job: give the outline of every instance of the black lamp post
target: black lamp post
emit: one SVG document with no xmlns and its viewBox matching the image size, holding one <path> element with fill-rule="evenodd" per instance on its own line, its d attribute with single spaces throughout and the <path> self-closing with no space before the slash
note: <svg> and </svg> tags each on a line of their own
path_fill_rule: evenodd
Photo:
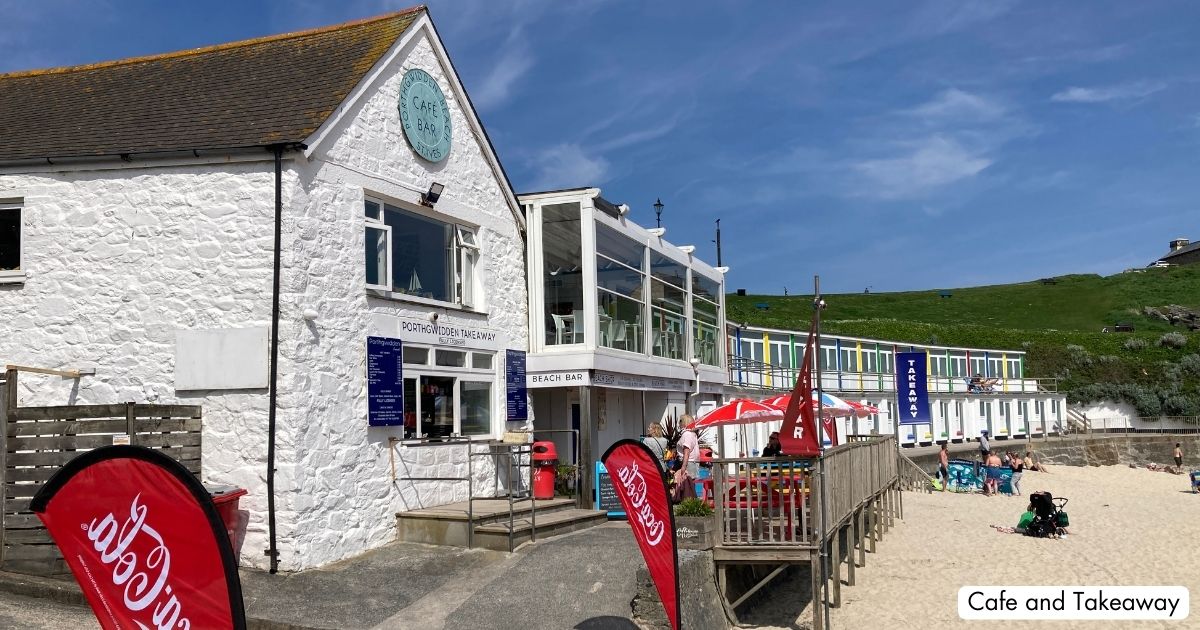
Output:
<svg viewBox="0 0 1200 630">
<path fill-rule="evenodd" d="M 661 216 L 664 206 L 661 201 L 661 199 L 656 199 L 656 201 L 653 205 L 656 215 L 656 227 L 661 228 Z"/>
</svg>

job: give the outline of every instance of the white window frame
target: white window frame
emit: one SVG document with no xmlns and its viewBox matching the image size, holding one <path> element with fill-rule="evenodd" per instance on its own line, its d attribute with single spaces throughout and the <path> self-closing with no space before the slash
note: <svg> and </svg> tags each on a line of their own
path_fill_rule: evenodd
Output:
<svg viewBox="0 0 1200 630">
<path fill-rule="evenodd" d="M 439 346 L 414 343 L 406 344 L 405 348 L 421 348 L 428 352 L 426 364 L 404 363 L 404 380 L 415 379 L 417 395 L 413 405 L 417 417 L 415 429 L 418 436 L 429 436 L 430 429 L 424 422 L 420 390 L 422 377 L 450 378 L 454 380 L 452 392 L 453 407 L 452 412 L 452 436 L 466 437 L 474 441 L 495 440 L 503 431 L 504 422 L 499 420 L 507 411 L 499 396 L 504 386 L 504 380 L 497 370 L 503 351 Z M 487 433 L 466 436 L 462 433 L 461 384 L 465 382 L 488 383 L 490 387 L 489 402 L 490 427 Z M 436 364 L 436 353 L 439 349 L 466 353 L 465 367 L 442 366 Z M 476 353 L 492 356 L 492 368 L 473 368 L 473 357 Z"/>
<path fill-rule="evenodd" d="M 391 267 L 392 231 L 391 226 L 368 219 L 364 228 L 364 238 L 369 238 L 368 234 L 370 230 L 378 230 L 383 231 L 385 235 L 386 247 L 382 271 L 383 281 L 378 284 L 373 284 L 367 283 L 365 288 L 391 292 L 392 281 L 391 280 Z"/>
<path fill-rule="evenodd" d="M 479 281 L 479 272 L 481 257 L 477 228 L 457 222 L 449 217 L 419 211 L 398 202 L 388 202 L 384 198 L 367 193 L 364 197 L 364 240 L 368 229 L 380 229 L 385 231 L 387 236 L 386 266 L 388 285 L 365 285 L 365 289 L 392 299 L 427 304 L 451 306 L 471 310 L 479 310 L 483 301 L 482 285 Z M 396 209 L 414 214 L 449 225 L 454 231 L 454 253 L 451 257 L 452 301 L 446 301 L 411 295 L 394 291 L 392 286 L 391 257 L 393 240 L 391 227 L 385 223 L 384 218 L 388 205 Z M 379 205 L 379 215 L 374 217 L 365 214 L 365 204 L 368 202 Z M 469 278 L 463 278 L 464 270 L 468 270 L 467 259 L 471 259 Z"/>
<path fill-rule="evenodd" d="M 0 284 L 12 284 L 23 283 L 26 278 L 26 261 L 24 257 L 24 251 L 26 239 L 24 231 L 24 205 L 22 199 L 0 199 L 0 210 L 16 210 L 18 218 L 18 243 L 17 247 L 18 257 L 18 268 L 14 270 L 0 270 Z"/>
</svg>

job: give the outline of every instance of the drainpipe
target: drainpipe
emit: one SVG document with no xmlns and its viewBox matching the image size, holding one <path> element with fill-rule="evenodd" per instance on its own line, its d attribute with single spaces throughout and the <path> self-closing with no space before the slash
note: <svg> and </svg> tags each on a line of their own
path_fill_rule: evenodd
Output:
<svg viewBox="0 0 1200 630">
<path fill-rule="evenodd" d="M 274 210 L 274 247 L 271 338 L 270 343 L 270 379 L 268 423 L 267 468 L 267 486 L 269 547 L 265 553 L 270 559 L 270 574 L 276 574 L 278 570 L 278 554 L 276 534 L 275 493 L 274 491 L 277 393 L 278 383 L 278 337 L 280 305 L 282 214 L 282 161 L 283 145 L 274 145 L 270 147 L 274 155 L 274 183 L 275 187 Z"/>
</svg>

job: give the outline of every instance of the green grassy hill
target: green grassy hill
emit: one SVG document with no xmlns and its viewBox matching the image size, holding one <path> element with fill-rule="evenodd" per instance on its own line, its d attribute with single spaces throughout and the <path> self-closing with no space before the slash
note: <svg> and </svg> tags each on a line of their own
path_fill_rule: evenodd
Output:
<svg viewBox="0 0 1200 630">
<path fill-rule="evenodd" d="M 1083 275 L 1058 276 L 1050 282 L 1038 281 L 1005 285 L 895 293 L 827 294 L 822 330 L 835 333 L 908 342 L 1028 350 L 1027 370 L 1030 376 L 1060 378 L 1060 386 L 1075 403 L 1105 399 L 1129 401 L 1145 416 L 1200 416 L 1200 334 L 1146 313 L 1144 309 L 1175 305 L 1200 312 L 1200 270 L 1200 266 L 1148 270 L 1111 276 Z M 813 296 L 727 295 L 728 320 L 784 329 L 807 329 Z M 1100 329 L 1119 323 L 1133 325 L 1134 333 L 1103 333 Z"/>
</svg>

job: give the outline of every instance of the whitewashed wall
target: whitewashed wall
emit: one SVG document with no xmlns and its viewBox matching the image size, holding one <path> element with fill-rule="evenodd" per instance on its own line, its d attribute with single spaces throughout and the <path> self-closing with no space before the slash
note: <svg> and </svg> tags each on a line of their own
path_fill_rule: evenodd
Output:
<svg viewBox="0 0 1200 630">
<path fill-rule="evenodd" d="M 523 242 L 501 186 L 489 166 L 429 41 L 422 36 L 410 43 L 346 115 L 308 161 L 296 162 L 298 184 L 289 192 L 288 205 L 297 222 L 284 240 L 285 266 L 281 352 L 284 357 L 280 407 L 287 413 L 284 442 L 294 457 L 286 461 L 288 485 L 278 487 L 279 522 L 286 524 L 288 535 L 281 537 L 285 568 L 318 566 L 394 539 L 395 512 L 467 499 L 466 483 L 394 481 L 391 477 L 388 437 L 401 435 L 399 430 L 366 426 L 365 340 L 372 330 L 372 314 L 425 319 L 432 310 L 440 314 L 439 324 L 471 324 L 498 330 L 513 350 L 527 348 L 527 304 Z M 435 211 L 478 227 L 486 314 L 370 297 L 365 293 L 363 191 L 413 204 L 434 179 L 447 186 Z M 444 162 L 432 165 L 415 156 L 404 137 L 397 108 L 403 72 L 417 66 L 438 80 L 448 101 L 454 131 L 452 151 Z M 397 476 L 465 476 L 466 458 L 463 447 L 395 448 Z M 497 355 L 494 410 L 504 414 L 503 351 Z M 487 458 L 477 458 L 476 487 L 491 487 L 492 477 Z M 300 311 L 311 308 L 319 314 L 313 322 L 302 321 Z"/>
<path fill-rule="evenodd" d="M 267 409 L 267 389 L 230 392 L 176 391 L 174 385 L 175 333 L 179 330 L 269 326 L 272 275 L 273 165 L 269 160 L 253 163 L 146 168 L 135 164 L 115 169 L 0 176 L 0 197 L 24 197 L 24 258 L 27 275 L 24 285 L 0 285 L 0 362 L 45 367 L 95 367 L 96 374 L 77 381 L 33 374 L 20 374 L 19 402 L 24 405 L 91 404 L 130 402 L 203 405 L 203 481 L 237 485 L 250 490 L 240 505 L 251 512 L 242 561 L 261 565 L 266 544 L 265 472 Z"/>
<path fill-rule="evenodd" d="M 392 482 L 387 429 L 368 429 L 366 415 L 365 342 L 373 313 L 421 318 L 438 309 L 443 324 L 476 324 L 500 331 L 510 349 L 527 348 L 527 307 L 523 240 L 496 178 L 427 38 L 417 37 L 377 79 L 310 158 L 285 161 L 282 296 L 281 301 L 276 501 L 281 570 L 300 570 L 342 559 L 394 539 L 394 513 L 467 498 L 467 484 Z M 48 377 L 22 376 L 22 404 L 143 402 L 204 405 L 204 480 L 248 488 L 241 505 L 250 515 L 241 561 L 245 565 L 266 567 L 266 389 L 231 392 L 175 392 L 173 374 L 175 330 L 261 326 L 270 324 L 273 234 L 273 163 L 267 162 L 140 168 L 135 164 L 111 170 L 0 176 L 0 197 L 24 197 L 27 280 L 23 286 L 0 285 L 0 361 L 48 367 L 96 367 L 97 375 L 74 382 Z M 447 185 L 436 211 L 478 226 L 486 313 L 439 309 L 369 297 L 364 290 L 363 190 L 414 204 L 433 179 Z M 440 81 L 454 122 L 454 146 L 447 160 L 435 165 L 420 160 L 408 147 L 398 119 L 397 102 L 403 70 L 418 66 Z M 395 449 L 397 475 L 446 477 L 466 474 L 464 448 Z M 496 357 L 495 410 L 503 415 L 503 355 Z M 475 481 L 490 488 L 495 476 L 482 458 Z M 312 323 L 300 316 L 305 308 L 318 311 Z"/>
</svg>

